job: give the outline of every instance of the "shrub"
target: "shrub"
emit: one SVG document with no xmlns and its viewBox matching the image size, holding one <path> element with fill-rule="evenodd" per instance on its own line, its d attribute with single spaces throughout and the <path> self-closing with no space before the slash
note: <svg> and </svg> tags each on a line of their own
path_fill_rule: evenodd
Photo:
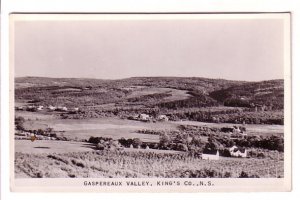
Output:
<svg viewBox="0 0 300 200">
<path fill-rule="evenodd" d="M 105 145 L 101 143 L 98 143 L 96 147 L 98 150 L 104 150 L 105 149 Z"/>
<path fill-rule="evenodd" d="M 230 172 L 225 172 L 224 176 L 222 177 L 226 178 L 230 178 L 232 176 Z"/>
<path fill-rule="evenodd" d="M 246 172 L 242 171 L 239 177 L 240 178 L 249 178 L 248 174 Z"/>
<path fill-rule="evenodd" d="M 57 136 L 57 134 L 55 133 L 50 133 L 50 137 L 52 137 L 56 138 Z"/>
<path fill-rule="evenodd" d="M 168 134 L 164 133 L 162 133 L 159 138 L 159 146 L 164 149 L 166 149 L 169 144 L 170 144 L 171 140 L 171 139 Z"/>
<path fill-rule="evenodd" d="M 45 132 L 41 129 L 38 129 L 37 131 L 37 135 L 44 135 Z"/>
<path fill-rule="evenodd" d="M 48 155 L 47 157 L 55 160 L 60 161 L 68 165 L 69 163 L 69 161 L 56 155 Z"/>
<path fill-rule="evenodd" d="M 261 152 L 257 154 L 257 157 L 260 158 L 265 158 L 265 157 L 264 153 Z"/>
<path fill-rule="evenodd" d="M 79 167 L 84 168 L 85 166 L 83 163 L 74 159 L 71 160 L 72 164 L 73 164 Z"/>
<path fill-rule="evenodd" d="M 110 141 L 113 139 L 111 138 L 99 137 L 95 137 L 91 136 L 88 141 L 90 143 L 97 144 L 101 142 L 101 140 L 106 141 Z"/>
</svg>

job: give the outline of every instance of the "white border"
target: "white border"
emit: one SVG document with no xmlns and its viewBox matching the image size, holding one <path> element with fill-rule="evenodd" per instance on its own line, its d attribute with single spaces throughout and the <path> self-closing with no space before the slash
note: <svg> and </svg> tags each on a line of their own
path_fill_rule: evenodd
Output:
<svg viewBox="0 0 300 200">
<path fill-rule="evenodd" d="M 177 194 L 168 195 L 156 194 L 135 196 L 134 194 L 120 194 L 116 195 L 102 194 L 101 197 L 97 194 L 47 194 L 11 193 L 9 189 L 9 170 L 8 165 L 9 161 L 8 148 L 9 150 L 8 139 L 8 135 L 3 133 L 8 132 L 8 97 L 8 79 L 8 13 L 13 12 L 142 12 L 167 12 L 250 12 L 257 12 L 292 11 L 292 33 L 293 37 L 292 54 L 292 62 L 293 66 L 300 66 L 299 55 L 300 38 L 295 36 L 300 35 L 300 11 L 297 0 L 245 0 L 241 1 L 237 0 L 204 0 L 200 1 L 196 0 L 186 1 L 183 3 L 179 0 L 153 0 L 149 1 L 141 0 L 136 1 L 126 0 L 117 1 L 113 0 L 108 1 L 98 0 L 81 1 L 75 0 L 5 0 L 2 1 L 1 26 L 1 124 L 1 195 L 2 199 L 20 199 L 24 200 L 28 199 L 33 200 L 42 199 L 90 199 L 109 198 L 118 199 L 123 198 L 137 199 L 170 198 L 175 199 L 190 198 L 235 199 L 255 199 L 259 198 L 264 199 L 284 199 L 282 198 L 295 199 L 299 196 L 299 170 L 293 170 L 293 192 L 289 193 L 261 193 L 257 194 L 251 193 L 246 195 L 242 193 L 216 194 L 203 194 L 199 195 L 185 194 L 181 195 Z M 294 120 L 298 116 L 300 107 L 296 102 L 300 102 L 299 89 L 299 81 L 296 80 L 299 75 L 299 67 L 293 67 L 293 113 Z M 299 134 L 293 134 L 293 152 L 300 152 L 298 143 L 299 142 Z M 299 160 L 297 154 L 293 158 L 293 169 L 300 169 Z M 300 133 L 299 123 L 293 123 L 293 133 Z"/>
</svg>

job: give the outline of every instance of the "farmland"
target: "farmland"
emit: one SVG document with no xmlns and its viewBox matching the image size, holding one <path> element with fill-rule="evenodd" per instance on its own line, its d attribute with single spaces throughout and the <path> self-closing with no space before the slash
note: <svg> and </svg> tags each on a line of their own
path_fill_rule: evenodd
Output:
<svg viewBox="0 0 300 200">
<path fill-rule="evenodd" d="M 256 82 L 231 81 L 219 79 L 167 77 L 139 77 L 117 80 L 75 79 L 58 79 L 34 77 L 15 78 L 16 85 L 15 92 L 15 173 L 17 178 L 25 177 L 29 178 L 90 177 L 183 177 L 254 178 L 283 177 L 284 131 L 283 120 L 283 80 L 276 80 Z M 229 149 L 235 145 L 248 152 L 247 157 L 233 157 Z M 220 155 L 217 160 L 207 160 L 201 159 L 201 155 L 208 151 L 218 151 Z"/>
<path fill-rule="evenodd" d="M 29 140 L 16 140 L 15 143 L 15 152 L 20 152 L 30 154 L 56 153 L 60 153 L 79 152 L 83 152 L 92 151 L 94 146 L 89 143 L 82 142 L 60 141 L 54 141 L 38 140 L 34 142 L 32 142 Z"/>
<path fill-rule="evenodd" d="M 255 178 L 259 177 L 264 178 L 273 177 L 283 177 L 283 161 L 267 159 L 227 159 L 216 161 L 208 161 L 185 156 L 184 154 L 157 154 L 149 152 L 109 152 L 105 151 L 97 152 L 79 152 L 55 154 L 34 154 L 16 153 L 16 167 L 17 177 L 46 178 L 65 177 L 98 178 L 104 177 L 107 178 L 115 177 L 138 178 L 156 177 L 177 178 L 204 178 L 208 177 L 215 178 L 237 178 L 241 176 L 247 176 Z"/>
</svg>

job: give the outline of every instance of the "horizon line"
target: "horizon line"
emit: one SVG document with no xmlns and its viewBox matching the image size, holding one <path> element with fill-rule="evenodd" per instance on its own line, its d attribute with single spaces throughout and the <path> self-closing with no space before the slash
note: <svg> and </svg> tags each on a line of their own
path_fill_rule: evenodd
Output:
<svg viewBox="0 0 300 200">
<path fill-rule="evenodd" d="M 120 78 L 98 78 L 80 77 L 56 77 L 34 76 L 16 76 L 13 78 L 40 78 L 59 79 L 88 79 L 101 80 L 110 81 L 127 79 L 134 78 L 194 78 L 220 80 L 232 81 L 243 82 L 260 82 L 265 81 L 280 80 L 284 80 L 284 78 L 275 78 L 260 80 L 246 80 L 232 79 L 218 78 L 214 78 L 190 76 L 136 76 Z"/>
</svg>

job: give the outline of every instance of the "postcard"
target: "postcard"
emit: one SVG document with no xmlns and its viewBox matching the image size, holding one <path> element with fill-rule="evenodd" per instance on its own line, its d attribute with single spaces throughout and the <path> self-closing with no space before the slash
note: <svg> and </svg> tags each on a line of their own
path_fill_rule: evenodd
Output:
<svg viewBox="0 0 300 200">
<path fill-rule="evenodd" d="M 290 13 L 213 13 L 209 14 L 193 13 L 164 13 L 60 14 L 24 14 L 12 13 L 10 17 L 10 148 L 11 190 L 15 192 L 49 192 L 53 191 L 94 192 L 237 192 L 291 191 L 291 66 Z"/>
</svg>

